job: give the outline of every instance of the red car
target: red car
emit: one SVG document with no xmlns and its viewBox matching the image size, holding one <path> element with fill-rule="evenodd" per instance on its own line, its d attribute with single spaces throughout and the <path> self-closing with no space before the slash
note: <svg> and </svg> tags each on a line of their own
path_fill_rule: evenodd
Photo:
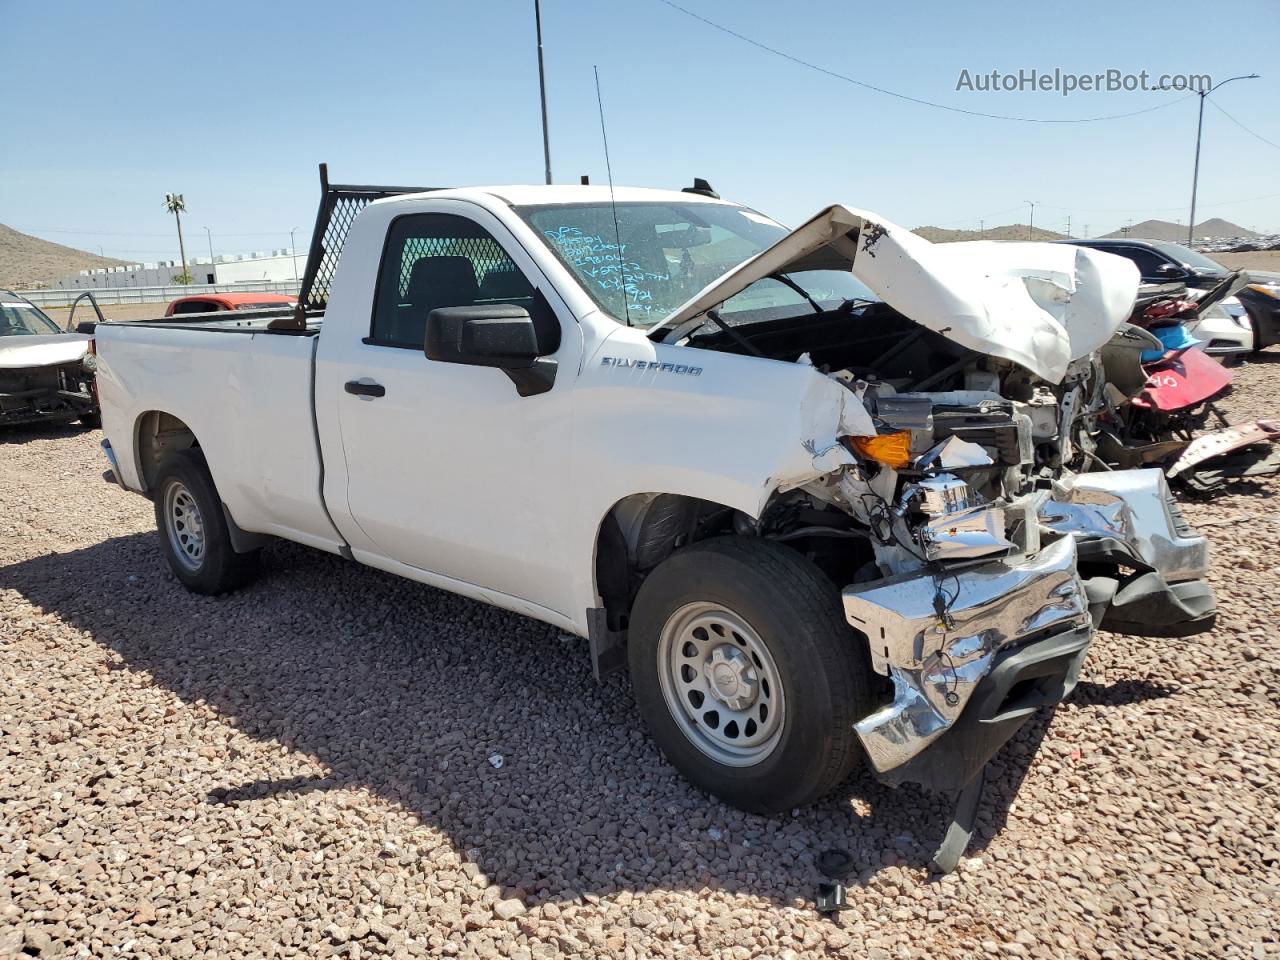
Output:
<svg viewBox="0 0 1280 960">
<path fill-rule="evenodd" d="M 212 293 L 179 298 L 169 303 L 165 317 L 186 314 L 241 310 L 265 309 L 296 305 L 298 301 L 296 296 L 270 293 Z"/>
</svg>

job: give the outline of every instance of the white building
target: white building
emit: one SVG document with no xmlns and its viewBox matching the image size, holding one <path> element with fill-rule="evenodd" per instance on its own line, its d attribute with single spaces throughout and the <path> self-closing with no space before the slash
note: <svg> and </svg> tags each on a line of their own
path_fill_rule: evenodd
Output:
<svg viewBox="0 0 1280 960">
<path fill-rule="evenodd" d="M 300 279 L 305 274 L 306 254 L 284 248 L 267 252 L 232 256 L 218 256 L 213 259 L 196 257 L 188 259 L 187 268 L 193 284 L 222 284 L 252 281 L 292 281 Z M 83 289 L 133 287 L 155 287 L 172 285 L 182 272 L 180 261 L 170 260 L 88 270 L 60 279 L 53 287 L 60 289 Z"/>
<path fill-rule="evenodd" d="M 232 258 L 218 257 L 214 265 L 216 280 L 207 281 L 197 277 L 196 282 L 232 283 L 263 280 L 272 281 L 287 281 L 300 280 L 305 273 L 307 256 L 287 249 L 283 249 L 264 255 L 254 254 L 249 256 Z M 191 270 L 194 277 L 198 272 Z"/>
</svg>

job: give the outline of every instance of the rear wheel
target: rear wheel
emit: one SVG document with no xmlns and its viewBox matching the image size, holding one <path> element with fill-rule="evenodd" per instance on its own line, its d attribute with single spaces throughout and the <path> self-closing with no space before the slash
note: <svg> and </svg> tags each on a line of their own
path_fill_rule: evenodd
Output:
<svg viewBox="0 0 1280 960">
<path fill-rule="evenodd" d="M 163 550 L 174 574 L 192 591 L 203 594 L 216 594 L 235 589 L 253 579 L 258 569 L 258 551 L 238 554 L 233 548 L 221 504 L 203 456 L 198 449 L 188 449 L 169 456 L 160 466 L 154 488 L 155 513 Z"/>
<path fill-rule="evenodd" d="M 631 675 L 638 704 L 653 737 L 673 765 L 691 782 L 737 807 L 760 813 L 778 812 L 809 803 L 841 783 L 862 755 L 852 724 L 871 710 L 870 669 L 865 639 L 844 622 L 837 589 L 808 559 L 784 546 L 757 539 L 725 538 L 703 542 L 679 551 L 651 573 L 642 586 L 633 609 L 628 642 Z"/>
</svg>

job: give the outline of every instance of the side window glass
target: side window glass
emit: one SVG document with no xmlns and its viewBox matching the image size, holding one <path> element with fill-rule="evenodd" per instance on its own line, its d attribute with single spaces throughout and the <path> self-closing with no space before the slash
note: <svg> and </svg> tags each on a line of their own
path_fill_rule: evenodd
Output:
<svg viewBox="0 0 1280 960">
<path fill-rule="evenodd" d="M 492 236 L 475 222 L 457 215 L 432 213 L 403 216 L 392 222 L 383 256 L 371 330 L 372 339 L 381 343 L 422 348 L 428 314 L 437 308 L 486 304 L 510 304 L 525 307 L 533 315 L 537 298 L 530 282 Z"/>
<path fill-rule="evenodd" d="M 1143 281 L 1153 281 L 1168 280 L 1167 276 L 1159 272 L 1157 268 L 1163 264 L 1169 262 L 1166 258 L 1148 249 L 1140 247 L 1124 247 L 1119 251 L 1138 266 Z"/>
</svg>

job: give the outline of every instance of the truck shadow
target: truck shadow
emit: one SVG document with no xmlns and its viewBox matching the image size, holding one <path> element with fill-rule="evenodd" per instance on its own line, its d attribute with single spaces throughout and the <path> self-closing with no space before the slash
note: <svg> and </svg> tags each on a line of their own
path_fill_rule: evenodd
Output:
<svg viewBox="0 0 1280 960">
<path fill-rule="evenodd" d="M 211 775 L 199 786 L 210 804 L 250 804 L 281 794 L 360 787 L 390 800 L 446 834 L 458 853 L 476 862 L 493 884 L 526 890 L 532 902 L 655 887 L 695 890 L 715 886 L 784 902 L 811 899 L 820 876 L 814 862 L 821 851 L 837 847 L 851 853 L 857 871 L 849 883 L 865 883 L 886 866 L 926 867 L 950 817 L 950 800 L 908 787 L 890 791 L 863 772 L 808 810 L 773 818 L 745 814 L 697 792 L 668 765 L 643 730 L 625 678 L 593 683 L 583 640 L 565 638 L 543 624 L 290 544 L 269 548 L 262 580 L 238 594 L 213 599 L 189 594 L 169 575 L 151 534 L 132 534 L 69 553 L 47 555 L 0 568 L 0 584 L 77 628 L 188 703 L 204 702 L 243 734 L 310 755 L 324 765 L 325 775 L 280 780 Z M 996 835 L 1049 726 L 1044 714 L 1028 724 L 993 762 L 970 857 Z"/>
</svg>

